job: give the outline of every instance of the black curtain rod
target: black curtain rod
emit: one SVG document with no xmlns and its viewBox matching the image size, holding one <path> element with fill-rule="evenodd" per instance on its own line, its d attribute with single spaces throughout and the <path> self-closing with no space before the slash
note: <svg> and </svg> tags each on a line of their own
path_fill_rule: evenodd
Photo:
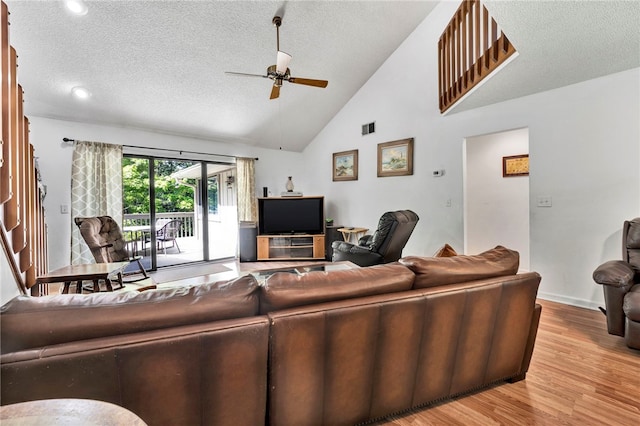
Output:
<svg viewBox="0 0 640 426">
<path fill-rule="evenodd" d="M 166 148 L 146 147 L 137 146 L 129 145 L 122 145 L 123 147 L 134 148 L 147 149 L 152 150 L 165 151 L 176 152 L 181 154 L 184 153 L 204 155 L 209 155 L 221 157 L 227 157 L 236 159 L 240 157 L 230 155 L 206 153 L 193 151 L 182 150 L 170 149 Z M 72 142 L 76 140 L 65 137 L 62 140 L 67 143 Z M 260 159 L 256 157 L 253 159 L 257 161 Z"/>
</svg>

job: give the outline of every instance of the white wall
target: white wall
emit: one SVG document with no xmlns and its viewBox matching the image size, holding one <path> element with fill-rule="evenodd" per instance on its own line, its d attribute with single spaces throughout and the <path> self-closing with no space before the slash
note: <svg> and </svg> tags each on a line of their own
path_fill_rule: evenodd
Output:
<svg viewBox="0 0 640 426">
<path fill-rule="evenodd" d="M 623 220 L 640 215 L 640 171 L 637 166 L 640 155 L 640 69 L 634 69 L 570 86 L 477 109 L 443 116 L 438 112 L 437 39 L 457 6 L 458 2 L 442 2 L 310 144 L 304 152 L 315 193 L 325 194 L 330 215 L 341 224 L 373 228 L 383 211 L 410 208 L 420 216 L 420 221 L 403 254 L 430 255 L 446 242 L 456 247 L 463 247 L 463 142 L 467 137 L 521 128 L 529 128 L 530 178 L 530 269 L 542 274 L 541 297 L 592 308 L 603 303 L 602 290 L 591 278 L 592 271 L 603 261 L 620 257 L 620 232 Z M 408 137 L 415 137 L 414 176 L 376 178 L 376 145 L 380 143 Z M 359 181 L 331 182 L 332 152 L 359 149 Z M 553 207 L 545 209 L 534 207 L 538 196 L 552 196 Z M 360 136 L 360 125 L 376 120 L 376 134 Z M 445 169 L 447 174 L 440 178 L 432 178 L 432 170 Z M 451 207 L 446 206 L 446 199 L 452 199 Z"/>
<path fill-rule="evenodd" d="M 467 138 L 464 145 L 464 227 L 465 253 L 477 253 L 496 246 L 501 245 L 517 250 L 520 255 L 520 270 L 526 271 L 530 269 L 529 248 L 529 176 L 503 177 L 503 156 L 528 154 L 528 129 L 520 129 L 504 132 Z"/>
<path fill-rule="evenodd" d="M 187 138 L 124 128 L 93 125 L 30 116 L 30 141 L 34 146 L 41 170 L 42 177 L 49 191 L 44 203 L 47 215 L 49 247 L 49 269 L 55 269 L 70 263 L 70 235 L 73 224 L 70 215 L 60 213 L 60 204 L 70 204 L 70 193 L 72 145 L 63 143 L 61 138 L 66 137 L 74 139 L 147 147 L 176 149 L 246 157 L 258 157 L 256 164 L 256 195 L 261 195 L 262 186 L 274 187 L 278 192 L 283 191 L 287 176 L 293 175 L 301 189 L 306 186 L 301 162 L 302 154 L 276 150 L 268 150 L 240 144 L 228 144 Z"/>
</svg>

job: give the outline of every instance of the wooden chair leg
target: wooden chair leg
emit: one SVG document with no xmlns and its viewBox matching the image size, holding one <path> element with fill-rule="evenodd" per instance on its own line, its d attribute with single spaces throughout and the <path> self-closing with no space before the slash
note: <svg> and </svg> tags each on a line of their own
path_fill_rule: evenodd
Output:
<svg viewBox="0 0 640 426">
<path fill-rule="evenodd" d="M 64 284 L 62 294 L 68 294 L 69 292 L 71 281 L 65 281 Z"/>
<path fill-rule="evenodd" d="M 141 259 L 136 259 L 137 262 L 141 272 L 145 278 L 149 278 L 148 277 L 147 273 L 140 260 Z"/>
</svg>

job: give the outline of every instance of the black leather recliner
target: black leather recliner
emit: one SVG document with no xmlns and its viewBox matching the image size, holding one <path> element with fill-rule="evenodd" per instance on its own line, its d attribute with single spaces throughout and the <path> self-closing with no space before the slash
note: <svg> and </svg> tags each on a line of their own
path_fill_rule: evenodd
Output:
<svg viewBox="0 0 640 426">
<path fill-rule="evenodd" d="M 622 236 L 623 259 L 608 261 L 598 267 L 593 273 L 593 278 L 596 283 L 603 285 L 606 310 L 603 310 L 607 319 L 608 334 L 624 336 L 626 344 L 631 348 L 640 349 L 640 217 L 624 222 Z"/>
<path fill-rule="evenodd" d="M 332 261 L 350 261 L 360 266 L 369 266 L 397 261 L 402 255 L 402 251 L 420 218 L 412 210 L 400 210 L 402 211 L 388 212 L 384 213 L 380 219 L 376 230 L 373 235 L 366 235 L 360 238 L 357 245 L 348 242 L 334 241 L 332 245 L 333 252 Z"/>
</svg>

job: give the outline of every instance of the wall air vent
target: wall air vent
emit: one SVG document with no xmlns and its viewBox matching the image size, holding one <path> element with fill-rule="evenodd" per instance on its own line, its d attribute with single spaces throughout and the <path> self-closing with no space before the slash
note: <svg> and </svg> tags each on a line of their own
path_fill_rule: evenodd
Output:
<svg viewBox="0 0 640 426">
<path fill-rule="evenodd" d="M 373 122 L 366 124 L 362 125 L 362 136 L 367 135 L 375 132 L 375 122 Z"/>
</svg>

